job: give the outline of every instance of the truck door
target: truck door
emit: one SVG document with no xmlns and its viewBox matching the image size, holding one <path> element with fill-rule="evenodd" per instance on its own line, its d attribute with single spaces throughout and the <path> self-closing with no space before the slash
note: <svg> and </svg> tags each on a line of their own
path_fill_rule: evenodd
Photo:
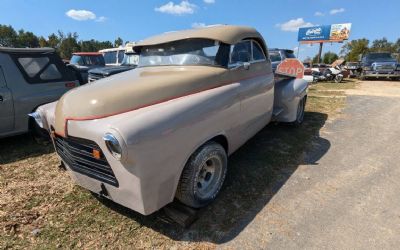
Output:
<svg viewBox="0 0 400 250">
<path fill-rule="evenodd" d="M 13 101 L 12 94 L 10 90 L 7 86 L 2 68 L 0 66 L 0 134 L 8 132 L 14 129 L 14 114 Z"/>
<path fill-rule="evenodd" d="M 241 124 L 244 140 L 246 140 L 257 132 L 268 123 L 272 115 L 274 96 L 274 81 L 271 63 L 262 47 L 255 41 L 249 40 L 245 40 L 231 47 L 230 66 L 232 72 L 233 78 L 238 80 L 240 84 L 241 114 Z"/>
</svg>

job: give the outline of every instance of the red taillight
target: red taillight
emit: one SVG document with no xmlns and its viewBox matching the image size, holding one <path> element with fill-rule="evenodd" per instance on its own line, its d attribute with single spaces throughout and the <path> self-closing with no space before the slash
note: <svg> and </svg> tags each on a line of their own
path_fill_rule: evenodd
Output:
<svg viewBox="0 0 400 250">
<path fill-rule="evenodd" d="M 68 82 L 70 83 L 66 83 L 65 86 L 67 88 L 72 88 L 76 87 L 76 84 L 73 82 Z"/>
</svg>

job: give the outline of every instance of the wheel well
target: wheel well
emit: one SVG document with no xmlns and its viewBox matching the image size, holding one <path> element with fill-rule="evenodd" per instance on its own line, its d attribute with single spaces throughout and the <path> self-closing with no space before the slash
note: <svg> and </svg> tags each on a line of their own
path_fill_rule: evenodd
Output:
<svg viewBox="0 0 400 250">
<path fill-rule="evenodd" d="M 219 135 L 209 140 L 208 142 L 212 141 L 216 142 L 222 146 L 225 150 L 228 155 L 229 151 L 229 146 L 227 138 L 223 135 Z"/>
</svg>

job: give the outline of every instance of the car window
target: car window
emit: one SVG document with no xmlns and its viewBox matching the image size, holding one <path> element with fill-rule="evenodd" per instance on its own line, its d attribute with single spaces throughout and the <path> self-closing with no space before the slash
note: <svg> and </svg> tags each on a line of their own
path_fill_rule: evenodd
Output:
<svg viewBox="0 0 400 250">
<path fill-rule="evenodd" d="M 295 54 L 293 52 L 285 51 L 286 58 L 296 58 Z"/>
<path fill-rule="evenodd" d="M 0 66 L 0 87 L 5 87 L 6 85 L 6 83 L 2 68 Z"/>
<path fill-rule="evenodd" d="M 39 57 L 35 58 L 29 57 L 24 57 L 22 58 L 18 58 L 19 63 L 21 64 L 24 69 L 26 73 L 29 77 L 33 77 L 43 70 L 46 65 L 48 64 L 49 60 L 49 58 L 47 57 Z"/>
<path fill-rule="evenodd" d="M 43 72 L 43 73 L 40 74 L 40 78 L 43 80 L 56 80 L 61 78 L 62 77 L 60 72 L 59 72 L 57 68 L 54 64 L 50 64 Z"/>
<path fill-rule="evenodd" d="M 271 61 L 272 62 L 278 62 L 282 61 L 281 55 L 280 55 L 279 51 L 270 51 L 269 54 Z"/>
<path fill-rule="evenodd" d="M 23 76 L 27 83 L 34 84 L 48 83 L 52 82 L 69 81 L 76 81 L 76 75 L 72 71 L 68 69 L 62 61 L 60 57 L 55 53 L 43 53 L 39 54 L 35 53 L 22 53 L 20 54 L 10 54 L 13 60 Z"/>
<path fill-rule="evenodd" d="M 119 50 L 118 53 L 118 63 L 122 63 L 125 53 L 125 50 Z"/>
<path fill-rule="evenodd" d="M 258 43 L 254 41 L 252 42 L 253 46 L 253 60 L 257 61 L 261 60 L 265 60 L 266 58 L 262 49 Z"/>
<path fill-rule="evenodd" d="M 104 59 L 106 64 L 115 64 L 117 59 L 116 56 L 117 56 L 117 52 L 115 51 L 108 51 L 110 52 L 105 52 L 104 55 Z"/>
<path fill-rule="evenodd" d="M 230 59 L 229 66 L 235 66 L 238 64 L 251 61 L 251 42 L 248 40 L 237 43 L 237 44 L 231 46 Z"/>
</svg>

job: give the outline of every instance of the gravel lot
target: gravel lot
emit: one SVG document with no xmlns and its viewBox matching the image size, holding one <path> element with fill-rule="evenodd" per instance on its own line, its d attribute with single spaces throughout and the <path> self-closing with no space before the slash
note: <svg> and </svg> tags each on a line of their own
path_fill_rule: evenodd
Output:
<svg viewBox="0 0 400 250">
<path fill-rule="evenodd" d="M 325 143 L 314 142 L 314 148 L 305 155 L 306 164 L 300 165 L 287 181 L 251 222 L 237 237 L 226 243 L 224 247 L 239 249 L 249 248 L 286 249 L 398 249 L 400 242 L 400 197 L 398 193 L 400 189 L 400 156 L 399 152 L 400 142 L 400 82 L 371 81 L 362 83 L 355 89 L 347 90 L 348 97 L 346 107 L 339 118 L 327 123 L 320 133 Z"/>
</svg>

